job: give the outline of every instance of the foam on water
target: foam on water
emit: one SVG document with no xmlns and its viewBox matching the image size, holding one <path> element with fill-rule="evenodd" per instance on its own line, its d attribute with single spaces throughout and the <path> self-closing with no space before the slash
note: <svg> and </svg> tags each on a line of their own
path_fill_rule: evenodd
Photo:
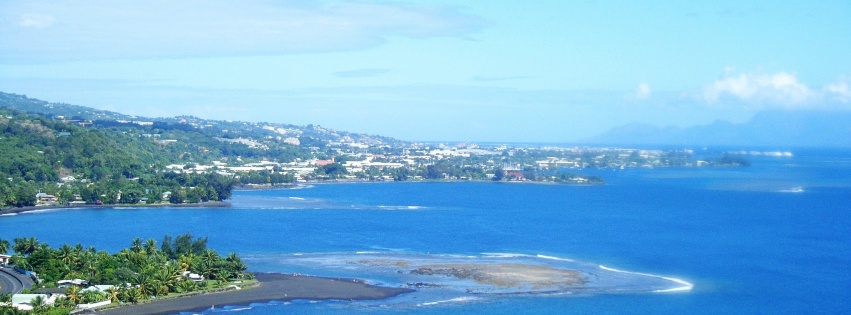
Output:
<svg viewBox="0 0 851 315">
<path fill-rule="evenodd" d="M 380 205 L 376 208 L 382 210 L 419 210 L 427 208 L 423 206 L 410 205 L 406 206 L 396 206 Z M 365 209 L 369 209 L 371 207 L 362 207 Z M 355 207 L 354 204 L 353 207 Z"/>
<path fill-rule="evenodd" d="M 562 258 L 551 256 L 542 255 L 538 254 L 536 257 L 544 259 L 556 260 L 561 261 L 571 262 L 575 262 L 575 260 L 571 259 Z"/>
<path fill-rule="evenodd" d="M 652 274 L 635 272 L 625 271 L 607 267 L 601 265 L 598 267 L 604 270 L 615 272 L 631 274 L 658 278 L 674 282 L 683 286 L 666 289 L 662 289 L 654 290 L 653 292 L 661 293 L 662 292 L 673 292 L 688 291 L 692 290 L 694 286 L 692 283 L 676 278 L 668 277 L 657 275 Z"/>
<path fill-rule="evenodd" d="M 442 304 L 453 303 L 462 303 L 474 301 L 479 300 L 478 298 L 465 296 L 464 297 L 460 297 L 447 300 L 428 302 L 417 304 L 418 307 L 429 306 L 433 306 Z"/>
</svg>

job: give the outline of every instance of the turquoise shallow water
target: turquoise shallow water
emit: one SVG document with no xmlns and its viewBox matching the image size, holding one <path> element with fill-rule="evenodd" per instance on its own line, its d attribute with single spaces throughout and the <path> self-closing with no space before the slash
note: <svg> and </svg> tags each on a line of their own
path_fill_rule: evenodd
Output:
<svg viewBox="0 0 851 315">
<path fill-rule="evenodd" d="M 364 252 L 423 257 L 481 256 L 485 253 L 522 254 L 537 262 L 545 260 L 537 255 L 576 260 L 587 265 L 676 278 L 695 284 L 691 291 L 671 293 L 635 292 L 545 296 L 522 294 L 497 295 L 453 293 L 429 294 L 422 293 L 378 303 L 301 301 L 237 307 L 244 314 L 315 313 L 561 313 L 657 313 L 668 314 L 695 313 L 847 313 L 851 308 L 851 165 L 850 152 L 826 151 L 803 151 L 790 158 L 755 157 L 751 168 L 615 170 L 594 171 L 608 180 L 606 185 L 592 187 L 490 183 L 421 183 L 325 184 L 296 189 L 261 191 L 236 191 L 231 209 L 88 209 L 56 211 L 0 217 L 0 239 L 34 236 L 53 245 L 78 242 L 111 251 L 128 246 L 133 237 L 161 239 L 164 234 L 176 235 L 186 232 L 209 237 L 210 246 L 222 252 L 238 251 L 255 271 L 299 272 L 327 276 L 358 276 L 380 284 L 396 281 L 369 270 L 343 270 L 319 266 L 305 267 L 278 259 L 300 253 L 322 257 L 353 255 Z"/>
</svg>

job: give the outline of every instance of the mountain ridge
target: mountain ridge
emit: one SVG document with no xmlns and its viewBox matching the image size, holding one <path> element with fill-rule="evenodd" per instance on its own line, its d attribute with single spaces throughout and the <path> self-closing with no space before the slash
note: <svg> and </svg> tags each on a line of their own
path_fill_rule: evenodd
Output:
<svg viewBox="0 0 851 315">
<path fill-rule="evenodd" d="M 617 145 L 688 145 L 739 146 L 743 145 L 754 146 L 819 147 L 851 147 L 851 112 L 833 111 L 790 111 L 772 110 L 757 113 L 749 122 L 737 124 L 722 120 L 717 120 L 710 124 L 683 128 L 670 126 L 664 127 L 637 123 L 620 126 L 596 136 L 580 140 L 579 143 Z"/>
</svg>

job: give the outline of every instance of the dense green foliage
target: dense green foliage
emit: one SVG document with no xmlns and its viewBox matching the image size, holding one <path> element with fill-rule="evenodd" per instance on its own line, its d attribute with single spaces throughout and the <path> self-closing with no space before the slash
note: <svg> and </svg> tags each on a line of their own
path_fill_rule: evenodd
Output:
<svg viewBox="0 0 851 315">
<path fill-rule="evenodd" d="M 230 281 L 252 276 L 245 273 L 247 267 L 234 252 L 223 258 L 215 251 L 207 248 L 207 238 L 195 238 L 189 233 L 173 238 L 166 235 L 159 248 L 156 241 L 152 239 L 144 241 L 138 238 L 133 240 L 130 247 L 113 254 L 97 250 L 92 247 L 87 248 L 79 244 L 75 246 L 65 244 L 56 249 L 40 242 L 35 237 L 14 239 L 12 248 L 15 253 L 11 259 L 12 264 L 23 269 L 35 272 L 46 287 L 56 287 L 59 280 L 84 279 L 90 285 L 113 285 L 114 287 L 104 292 L 82 292 L 80 286 L 71 285 L 67 290 L 67 297 L 56 302 L 59 308 L 72 308 L 77 304 L 103 301 L 108 299 L 114 302 L 136 302 L 173 293 L 183 293 L 223 286 Z M 186 272 L 198 273 L 205 278 L 201 281 L 194 281 L 185 275 Z M 5 243 L 9 241 L 0 240 L 0 244 Z"/>
<path fill-rule="evenodd" d="M 0 186 L 0 207 L 9 206 L 19 207 L 36 205 L 36 195 L 39 191 L 58 197 L 57 203 L 79 200 L 89 203 L 124 204 L 135 204 L 144 198 L 150 202 L 161 202 L 163 193 L 170 192 L 176 196 L 183 196 L 180 201 L 194 202 L 225 199 L 230 197 L 230 192 L 234 183 L 232 179 L 213 174 L 180 174 L 159 171 L 169 162 L 168 155 L 154 142 L 120 132 L 103 129 L 86 128 L 40 116 L 0 109 Z"/>
</svg>

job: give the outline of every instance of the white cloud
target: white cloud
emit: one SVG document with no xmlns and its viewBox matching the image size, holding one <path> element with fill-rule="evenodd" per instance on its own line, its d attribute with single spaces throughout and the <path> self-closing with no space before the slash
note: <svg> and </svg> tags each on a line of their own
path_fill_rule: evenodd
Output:
<svg viewBox="0 0 851 315">
<path fill-rule="evenodd" d="M 742 101 L 793 107 L 805 104 L 818 98 L 818 94 L 812 91 L 807 85 L 800 83 L 795 75 L 785 72 L 780 72 L 773 74 L 743 73 L 737 75 L 729 72 L 725 77 L 710 84 L 703 89 L 704 99 L 710 102 L 716 102 L 728 96 Z"/>
<path fill-rule="evenodd" d="M 25 28 L 34 28 L 41 29 L 46 28 L 52 25 L 55 20 L 52 16 L 36 14 L 23 14 L 19 20 L 18 25 Z"/>
<path fill-rule="evenodd" d="M 634 96 L 635 99 L 640 100 L 646 99 L 650 97 L 652 93 L 650 87 L 647 83 L 640 83 L 638 86 Z"/>
<path fill-rule="evenodd" d="M 836 82 L 828 85 L 824 87 L 825 93 L 830 97 L 845 103 L 851 102 L 851 85 L 849 85 L 850 78 L 846 76 L 843 76 Z"/>
<path fill-rule="evenodd" d="M 53 61 L 130 58 L 259 55 L 352 50 L 373 47 L 395 36 L 414 38 L 445 37 L 466 37 L 486 24 L 481 18 L 465 13 L 462 9 L 449 6 L 390 3 L 303 1 L 251 1 L 201 0 L 169 1 L 163 0 L 133 1 L 36 0 L 23 2 L 18 1 L 0 2 L 0 21 L 17 21 L 16 28 L 0 24 L 0 58 L 8 62 Z M 33 28 L 44 28 L 39 34 L 26 30 Z"/>
</svg>

